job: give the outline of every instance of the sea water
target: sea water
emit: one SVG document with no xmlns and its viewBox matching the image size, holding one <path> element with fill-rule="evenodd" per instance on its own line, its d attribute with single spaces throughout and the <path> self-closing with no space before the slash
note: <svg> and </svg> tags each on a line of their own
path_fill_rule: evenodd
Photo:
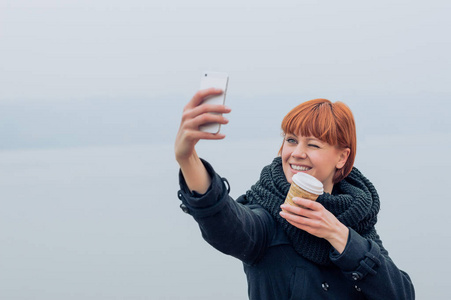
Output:
<svg viewBox="0 0 451 300">
<path fill-rule="evenodd" d="M 4 151 L 0 153 L 0 299 L 93 299 L 247 299 L 247 285 L 241 262 L 219 252 L 204 242 L 194 220 L 179 209 L 178 188 L 178 169 L 174 157 L 172 144 L 150 144 L 146 145 Z M 407 271 L 415 284 L 418 299 L 427 299 L 433 294 L 435 299 L 447 299 L 447 268 L 450 262 L 448 254 L 451 249 L 449 227 L 450 198 L 446 190 L 451 161 L 448 157 L 451 140 L 446 138 L 433 148 L 423 141 L 432 136 L 370 136 L 359 144 L 356 166 L 374 183 L 381 197 L 381 210 L 377 227 L 385 246 L 398 267 Z M 262 167 L 270 163 L 277 153 L 281 140 L 260 140 L 233 141 L 202 141 L 198 147 L 199 155 L 211 162 L 218 173 L 230 181 L 232 197 L 238 197 L 257 180 Z"/>
</svg>

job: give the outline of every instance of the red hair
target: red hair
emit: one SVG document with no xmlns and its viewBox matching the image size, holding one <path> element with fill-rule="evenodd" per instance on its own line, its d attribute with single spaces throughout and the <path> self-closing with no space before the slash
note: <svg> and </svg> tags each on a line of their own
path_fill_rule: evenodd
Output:
<svg viewBox="0 0 451 300">
<path fill-rule="evenodd" d="M 337 102 L 333 103 L 326 99 L 315 99 L 303 103 L 292 109 L 284 118 L 281 126 L 284 134 L 293 134 L 307 137 L 312 136 L 333 146 L 343 149 L 349 148 L 350 152 L 347 160 L 345 164 L 341 169 L 337 170 L 333 178 L 333 184 L 337 183 L 346 177 L 351 171 L 354 163 L 356 152 L 356 131 L 354 118 L 352 113 L 348 106 L 341 102 Z M 279 151 L 279 155 L 282 153 L 283 144 Z"/>
</svg>

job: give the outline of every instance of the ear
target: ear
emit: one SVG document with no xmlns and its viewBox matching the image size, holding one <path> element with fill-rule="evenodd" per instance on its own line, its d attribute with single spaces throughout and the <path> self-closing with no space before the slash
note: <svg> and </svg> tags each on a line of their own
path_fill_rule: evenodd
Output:
<svg viewBox="0 0 451 300">
<path fill-rule="evenodd" d="M 279 150 L 278 155 L 278 156 L 282 156 L 282 152 L 285 140 L 285 134 L 283 134 L 282 144 Z"/>
<path fill-rule="evenodd" d="M 343 167 L 347 161 L 348 158 L 350 153 L 350 149 L 348 148 L 344 148 L 346 149 L 339 150 L 339 159 L 336 165 L 336 168 L 339 169 L 343 168 Z"/>
</svg>

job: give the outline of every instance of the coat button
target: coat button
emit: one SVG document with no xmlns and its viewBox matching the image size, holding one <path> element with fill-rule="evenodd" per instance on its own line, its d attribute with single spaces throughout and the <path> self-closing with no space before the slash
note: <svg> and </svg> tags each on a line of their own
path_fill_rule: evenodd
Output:
<svg viewBox="0 0 451 300">
<path fill-rule="evenodd" d="M 359 273 L 355 272 L 353 273 L 352 274 L 352 279 L 355 281 L 359 280 L 361 277 L 361 275 Z"/>
<path fill-rule="evenodd" d="M 189 211 L 188 207 L 184 204 L 182 203 L 180 206 L 180 207 L 182 210 L 184 212 L 188 214 L 189 212 Z"/>
<path fill-rule="evenodd" d="M 329 287 L 329 284 L 327 282 L 323 282 L 325 283 L 322 283 L 322 287 L 324 291 L 328 291 Z"/>
<path fill-rule="evenodd" d="M 361 288 L 356 285 L 355 286 L 356 291 L 361 292 Z"/>
</svg>

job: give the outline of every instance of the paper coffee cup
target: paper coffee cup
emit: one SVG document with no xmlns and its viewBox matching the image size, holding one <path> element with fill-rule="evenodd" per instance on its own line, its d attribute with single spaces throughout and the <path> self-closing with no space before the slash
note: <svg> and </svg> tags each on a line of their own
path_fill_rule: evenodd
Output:
<svg viewBox="0 0 451 300">
<path fill-rule="evenodd" d="M 298 197 L 308 199 L 314 201 L 318 198 L 319 195 L 323 194 L 323 184 L 319 180 L 312 176 L 305 173 L 300 172 L 295 174 L 292 178 L 292 183 L 290 187 L 289 191 L 286 197 L 285 202 L 291 205 L 298 206 L 298 205 L 294 203 L 292 199 L 295 197 Z"/>
</svg>

